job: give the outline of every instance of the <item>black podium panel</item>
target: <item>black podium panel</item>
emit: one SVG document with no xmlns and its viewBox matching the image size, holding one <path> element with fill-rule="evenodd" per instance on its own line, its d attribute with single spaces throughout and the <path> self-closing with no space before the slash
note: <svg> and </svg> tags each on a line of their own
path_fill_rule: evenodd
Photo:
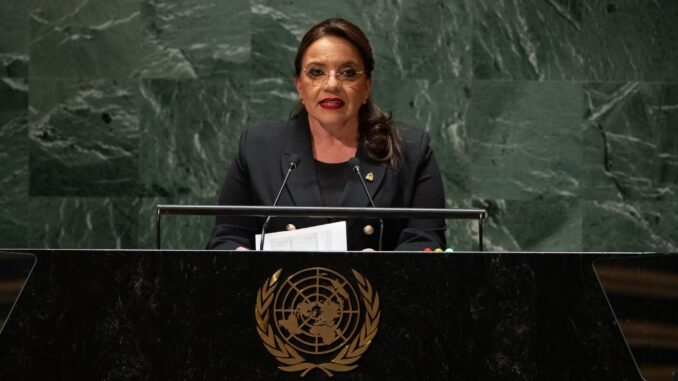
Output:
<svg viewBox="0 0 678 381">
<path fill-rule="evenodd" d="M 303 270 L 342 275 L 347 282 L 339 281 L 332 290 L 353 290 L 373 313 L 370 324 L 357 320 L 355 327 L 336 335 L 357 335 L 364 329 L 375 335 L 371 343 L 357 343 L 352 350 L 356 357 L 345 362 L 358 367 L 350 371 L 330 371 L 339 380 L 641 380 L 593 270 L 593 261 L 611 255 L 597 254 L 443 253 L 288 253 L 140 251 L 32 251 L 38 258 L 33 272 L 0 338 L 0 379 L 24 380 L 35 379 L 161 379 L 165 380 L 224 379 L 252 380 L 299 379 L 303 371 L 285 372 L 277 368 L 284 365 L 265 345 L 257 330 L 265 317 L 272 329 L 276 311 L 264 312 L 261 302 L 285 287 L 286 278 Z M 320 310 L 299 312 L 304 298 L 293 303 L 301 328 L 320 329 Z M 336 354 L 313 356 L 299 352 L 306 362 L 329 364 Z M 330 377 L 322 369 L 312 368 L 303 379 L 324 380 Z M 295 327 L 266 331 L 280 340 Z M 370 291 L 361 293 L 359 276 L 372 287 Z M 302 282 L 288 288 L 286 296 L 297 286 L 303 295 Z M 355 341 L 346 336 L 347 346 Z M 348 312 L 348 303 L 340 307 Z"/>
</svg>

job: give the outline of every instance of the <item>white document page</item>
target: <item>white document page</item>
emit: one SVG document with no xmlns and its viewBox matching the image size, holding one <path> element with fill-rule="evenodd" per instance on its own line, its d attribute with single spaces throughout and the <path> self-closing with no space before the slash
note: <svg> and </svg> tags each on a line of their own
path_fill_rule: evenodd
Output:
<svg viewBox="0 0 678 381">
<path fill-rule="evenodd" d="M 347 251 L 346 226 L 345 220 L 333 223 L 325 224 L 316 226 L 288 231 L 275 232 L 266 234 L 263 250 L 270 251 Z M 261 235 L 255 235 L 256 250 L 259 250 Z"/>
</svg>

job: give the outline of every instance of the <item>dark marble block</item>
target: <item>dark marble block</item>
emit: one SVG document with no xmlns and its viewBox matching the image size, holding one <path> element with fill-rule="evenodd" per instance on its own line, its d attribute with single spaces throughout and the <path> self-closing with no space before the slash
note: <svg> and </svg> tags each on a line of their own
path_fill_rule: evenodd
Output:
<svg viewBox="0 0 678 381">
<path fill-rule="evenodd" d="M 587 80 L 675 80 L 678 76 L 678 70 L 674 63 L 678 57 L 675 45 L 678 38 L 678 27 L 675 21 L 678 14 L 678 5 L 671 1 L 651 2 L 640 0 L 626 0 L 611 2 L 591 2 L 580 0 L 552 0 L 504 1 L 482 0 L 473 3 L 474 32 L 472 48 L 474 77 L 481 79 Z"/>
<path fill-rule="evenodd" d="M 28 1 L 24 0 L 5 0 L 0 3 L 0 18 L 2 18 L 2 23 L 0 23 L 0 77 L 21 77 L 25 78 L 28 76 L 29 48 L 29 30 Z"/>
<path fill-rule="evenodd" d="M 277 369 L 278 363 L 264 347 L 256 331 L 255 310 L 257 292 L 278 269 L 282 269 L 281 280 L 302 269 L 321 266 L 339 272 L 351 283 L 351 268 L 362 273 L 379 296 L 380 319 L 377 334 L 355 370 L 336 377 L 343 380 L 452 380 L 641 380 L 593 271 L 594 259 L 610 257 L 602 254 L 392 253 L 273 253 L 152 251 L 34 251 L 39 260 L 0 339 L 0 377 L 17 380 L 49 378 L 128 379 L 299 379 L 299 374 L 286 374 Z M 327 376 L 315 368 L 305 377 L 310 380 L 327 380 Z"/>
<path fill-rule="evenodd" d="M 557 82 L 474 82 L 466 124 L 469 140 L 471 163 L 471 190 L 475 196 L 485 198 L 527 200 L 551 196 L 578 197 L 580 192 L 582 153 L 581 107 L 582 93 L 580 84 Z"/>
<path fill-rule="evenodd" d="M 484 250 L 495 251 L 552 251 L 556 248 L 568 251 L 582 251 L 582 211 L 581 204 L 577 199 L 566 197 L 554 197 L 537 200 L 484 200 L 474 203 L 474 207 L 482 208 L 488 211 L 489 217 L 485 224 L 484 241 Z M 596 250 L 595 245 L 588 250 Z"/>
<path fill-rule="evenodd" d="M 233 72 L 248 68 L 250 57 L 250 4 L 249 0 L 211 1 L 186 1 L 140 0 L 141 17 L 144 35 L 144 46 L 145 50 L 144 65 L 139 75 L 146 78 L 212 78 L 231 77 Z"/>
<path fill-rule="evenodd" d="M 464 81 L 450 81 L 436 82 L 429 80 L 374 80 L 371 96 L 382 109 L 392 113 L 393 119 L 404 124 L 427 131 L 431 139 L 431 144 L 443 179 L 448 206 L 462 198 L 467 198 L 470 194 L 470 171 L 467 118 L 467 112 L 471 96 L 469 83 Z"/>
<path fill-rule="evenodd" d="M 382 1 L 352 1 L 321 3 L 305 0 L 301 2 L 280 2 L 257 0 L 252 4 L 252 49 L 253 75 L 258 78 L 290 76 L 294 73 L 293 62 L 296 49 L 304 34 L 313 24 L 330 17 L 343 17 L 362 28 L 372 43 L 376 62 L 374 76 L 380 79 L 428 79 L 438 81 L 470 77 L 470 31 L 471 21 L 465 2 L 434 2 L 418 0 L 400 2 Z"/>
<path fill-rule="evenodd" d="M 267 121 L 280 121 L 288 119 L 291 110 L 299 101 L 298 94 L 294 84 L 294 80 L 291 74 L 285 77 L 269 78 L 253 78 L 250 82 L 250 92 L 248 121 L 250 126 L 255 126 Z"/>
<path fill-rule="evenodd" d="M 200 250 L 205 248 L 213 228 L 215 221 L 215 216 L 180 216 L 168 215 L 161 218 L 161 235 L 162 249 L 185 250 Z M 156 233 L 157 211 L 156 206 L 160 204 L 211 205 L 216 204 L 216 196 L 206 199 L 191 197 L 166 198 L 154 197 L 146 197 L 141 199 L 138 221 L 138 249 L 156 249 Z"/>
<path fill-rule="evenodd" d="M 248 77 L 232 73 L 230 79 L 190 80 L 143 80 L 141 84 L 141 166 L 140 177 L 143 195 L 167 197 L 193 196 L 195 202 L 199 199 L 215 199 L 224 177 L 237 150 L 241 131 L 248 125 L 247 118 L 249 111 L 248 97 L 249 87 Z"/>
<path fill-rule="evenodd" d="M 31 222 L 28 228 L 27 247 L 53 248 L 125 248 L 129 249 L 138 247 L 137 229 L 140 201 L 134 198 L 72 197 L 31 197 L 28 206 L 28 218 Z"/>
<path fill-rule="evenodd" d="M 141 68 L 146 50 L 143 45 L 139 0 L 130 0 L 92 1 L 66 0 L 55 2 L 48 0 L 29 1 L 31 41 L 30 45 L 31 77 L 84 78 L 129 78 L 136 75 Z"/>
<path fill-rule="evenodd" d="M 584 186 L 586 198 L 596 200 L 651 200 L 661 202 L 675 200 L 678 193 L 678 103 L 678 86 L 673 84 L 633 83 L 590 83 L 585 86 L 585 119 L 584 139 L 585 145 L 583 169 L 585 182 Z"/>
<path fill-rule="evenodd" d="M 585 98 L 584 149 L 582 196 L 588 201 L 583 221 L 584 231 L 584 250 L 677 250 L 677 242 L 675 212 L 678 208 L 675 197 L 678 192 L 678 132 L 675 127 L 678 122 L 678 87 L 671 84 L 643 83 L 634 82 L 630 83 L 589 83 L 584 86 Z"/>
<path fill-rule="evenodd" d="M 590 201 L 583 203 L 584 207 L 583 220 L 583 250 L 620 251 L 678 251 L 678 217 L 675 212 L 678 208 L 678 204 L 675 200 L 666 202 L 646 201 L 636 201 L 622 202 L 610 200 L 606 201 Z"/>
<path fill-rule="evenodd" d="M 134 196 L 138 195 L 139 175 L 139 126 L 138 113 L 139 91 L 136 83 L 128 80 L 31 80 L 29 137 L 30 141 L 30 196 Z"/>
<path fill-rule="evenodd" d="M 28 133 L 27 124 L 28 102 L 28 84 L 25 79 L 15 78 L 2 78 L 0 82 L 0 138 L 1 145 L 0 154 L 0 246 L 7 247 L 26 247 L 26 231 L 28 223 L 26 215 L 26 210 L 28 199 Z"/>
</svg>

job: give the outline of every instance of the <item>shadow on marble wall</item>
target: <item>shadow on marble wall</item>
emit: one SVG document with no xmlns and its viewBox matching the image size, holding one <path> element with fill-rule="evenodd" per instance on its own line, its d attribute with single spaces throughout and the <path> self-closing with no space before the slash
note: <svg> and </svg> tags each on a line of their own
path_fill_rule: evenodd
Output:
<svg viewBox="0 0 678 381">
<path fill-rule="evenodd" d="M 622 0 L 604 3 L 579 0 L 433 1 L 428 0 L 319 2 L 185 0 L 180 2 L 157 0 L 74 1 L 6 0 L 0 6 L 0 137 L 4 148 L 0 152 L 0 247 L 107 248 L 152 248 L 154 243 L 154 206 L 158 203 L 213 203 L 243 129 L 267 120 L 284 119 L 297 98 L 291 78 L 296 47 L 306 29 L 323 18 L 342 15 L 362 27 L 371 39 L 377 60 L 373 98 L 400 121 L 429 132 L 444 180 L 448 207 L 482 207 L 490 210 L 484 245 L 493 250 L 533 250 L 678 251 L 675 215 L 678 181 L 678 38 L 678 3 L 665 1 Z M 169 217 L 164 225 L 164 248 L 202 248 L 210 232 L 213 218 Z M 449 221 L 448 242 L 457 250 L 476 249 L 477 224 L 467 221 Z"/>
</svg>

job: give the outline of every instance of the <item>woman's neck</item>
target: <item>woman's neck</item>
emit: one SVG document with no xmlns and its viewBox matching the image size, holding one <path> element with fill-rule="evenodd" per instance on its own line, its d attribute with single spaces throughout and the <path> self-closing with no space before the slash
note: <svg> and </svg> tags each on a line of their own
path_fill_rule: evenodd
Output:
<svg viewBox="0 0 678 381">
<path fill-rule="evenodd" d="M 358 121 L 353 122 L 340 126 L 331 126 L 323 125 L 317 121 L 309 118 L 309 125 L 312 141 L 313 155 L 316 160 L 328 163 L 338 163 L 345 162 L 356 155 L 358 141 Z"/>
</svg>

